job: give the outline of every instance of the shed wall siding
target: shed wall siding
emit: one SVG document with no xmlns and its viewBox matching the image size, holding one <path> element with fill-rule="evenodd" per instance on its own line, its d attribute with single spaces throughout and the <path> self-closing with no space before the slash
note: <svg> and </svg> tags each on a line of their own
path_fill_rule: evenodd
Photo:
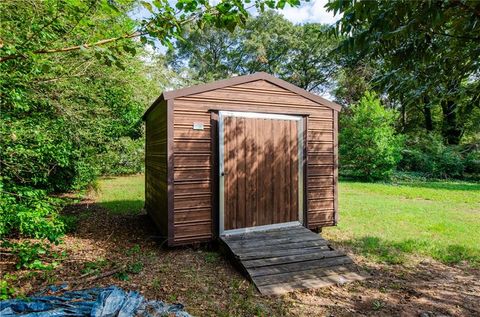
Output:
<svg viewBox="0 0 480 317">
<path fill-rule="evenodd" d="M 163 235 L 167 238 L 168 232 L 168 207 L 167 184 L 167 124 L 168 122 L 166 101 L 161 101 L 161 103 L 151 111 L 146 119 L 145 178 L 145 206 L 148 213 L 152 218 Z"/>
<path fill-rule="evenodd" d="M 175 243 L 185 243 L 211 239 L 213 235 L 211 196 L 213 192 L 211 174 L 212 165 L 211 160 L 212 156 L 210 116 L 209 110 L 226 110 L 309 115 L 307 136 L 309 148 L 307 153 L 308 171 L 307 190 L 308 194 L 307 215 L 309 228 L 334 225 L 334 194 L 335 189 L 334 182 L 334 111 L 330 108 L 318 104 L 310 100 L 263 80 L 251 82 L 178 98 L 174 102 L 174 186 L 175 190 L 174 205 L 174 213 Z M 202 122 L 205 128 L 203 131 L 193 130 L 193 122 Z"/>
</svg>

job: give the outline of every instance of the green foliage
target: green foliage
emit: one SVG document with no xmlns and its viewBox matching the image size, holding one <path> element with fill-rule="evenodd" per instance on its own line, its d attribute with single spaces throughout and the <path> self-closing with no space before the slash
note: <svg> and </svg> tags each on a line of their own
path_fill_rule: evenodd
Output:
<svg viewBox="0 0 480 317">
<path fill-rule="evenodd" d="M 426 131 L 435 130 L 440 131 L 448 144 L 458 145 L 467 136 L 465 132 L 475 127 L 473 133 L 478 133 L 479 126 L 477 113 L 480 106 L 480 83 L 479 79 L 480 65 L 479 55 L 480 27 L 480 1 L 410 1 L 406 0 L 392 1 L 387 0 L 375 1 L 335 0 L 327 2 L 326 8 L 342 16 L 337 24 L 337 34 L 346 36 L 337 50 L 348 66 L 362 65 L 368 60 L 375 71 L 371 83 L 380 94 L 387 94 L 391 104 L 401 104 L 402 120 L 401 124 L 404 130 L 411 128 L 410 121 L 416 126 L 424 124 Z M 435 120 L 442 122 L 434 127 Z"/>
<path fill-rule="evenodd" d="M 142 172 L 144 168 L 144 139 L 133 140 L 128 137 L 123 137 L 105 145 L 106 151 L 99 155 L 98 162 L 100 165 L 100 173 L 103 175 L 122 175 Z"/>
<path fill-rule="evenodd" d="M 131 249 L 126 250 L 126 255 L 131 256 L 133 256 L 140 253 L 141 251 L 141 249 L 139 245 L 137 244 L 130 248 Z"/>
<path fill-rule="evenodd" d="M 82 274 L 88 275 L 99 274 L 103 268 L 104 269 L 109 263 L 109 261 L 105 259 L 102 258 L 92 262 L 86 262 L 83 269 L 81 270 Z"/>
<path fill-rule="evenodd" d="M 479 165 L 480 151 L 474 148 L 457 146 L 445 145 L 441 136 L 437 134 L 430 133 L 428 134 L 418 134 L 407 138 L 402 154 L 402 159 L 399 164 L 399 169 L 401 170 L 421 173 L 423 176 L 431 178 L 461 178 L 466 173 L 478 176 L 480 171 Z"/>
<path fill-rule="evenodd" d="M 0 301 L 6 300 L 13 297 L 17 290 L 12 286 L 9 283 L 9 281 L 17 279 L 16 278 L 16 277 L 7 273 L 0 279 Z"/>
<path fill-rule="evenodd" d="M 412 138 L 408 138 L 402 153 L 402 159 L 399 166 L 400 169 L 410 171 L 423 173 L 426 177 L 438 178 L 457 177 L 462 175 L 464 167 L 462 163 L 462 158 L 457 150 L 450 146 L 446 146 L 440 136 L 431 134 L 425 134 Z"/>
<path fill-rule="evenodd" d="M 117 273 L 116 272 L 115 277 L 121 281 L 127 281 L 129 280 L 129 276 L 127 272 L 125 271 L 121 271 Z"/>
<path fill-rule="evenodd" d="M 198 28 L 193 25 L 186 28 L 183 36 L 185 40 L 176 42 L 174 47 L 168 52 L 169 62 L 179 72 L 184 70 L 186 65 L 193 73 L 193 78 L 203 82 L 262 71 L 267 72 L 290 82 L 312 92 L 320 92 L 333 85 L 332 76 L 337 70 L 337 65 L 330 53 L 339 41 L 330 34 L 328 27 L 320 24 L 310 23 L 302 25 L 295 25 L 287 20 L 280 14 L 274 11 L 267 11 L 254 18 L 248 19 L 243 28 L 230 32 L 213 28 Z"/>
<path fill-rule="evenodd" d="M 476 146 L 478 147 L 473 149 L 465 155 L 464 160 L 465 168 L 465 172 L 480 176 L 480 143 Z"/>
<path fill-rule="evenodd" d="M 45 190 L 35 189 L 24 186 L 6 185 L 0 182 L 0 236 L 1 246 L 12 253 L 16 255 L 16 265 L 17 269 L 23 268 L 32 269 L 51 269 L 56 263 L 46 263 L 42 258 L 51 256 L 49 251 L 50 247 L 49 243 L 59 243 L 65 231 L 65 225 L 58 213 L 64 203 L 62 200 L 50 197 Z M 21 241 L 13 241 L 8 238 L 21 237 L 35 238 L 39 242 Z"/>
<path fill-rule="evenodd" d="M 42 258 L 47 258 L 53 255 L 50 251 L 50 246 L 48 243 L 38 242 L 25 241 L 19 242 L 11 242 L 7 240 L 1 241 L 1 246 L 16 255 L 17 259 L 16 264 L 16 268 L 19 269 L 23 268 L 37 270 L 50 270 L 54 268 L 58 263 L 54 261 L 49 263 Z"/>
<path fill-rule="evenodd" d="M 219 261 L 220 257 L 218 253 L 216 252 L 206 252 L 205 255 L 205 262 L 208 263 L 215 263 Z"/>
<path fill-rule="evenodd" d="M 140 144 L 143 137 L 143 130 L 140 118 L 144 108 L 157 92 L 142 72 L 143 63 L 129 54 L 117 54 L 115 60 L 118 67 L 112 68 L 93 52 L 82 50 L 55 55 L 39 55 L 0 61 L 1 124 L 0 129 L 1 141 L 0 152 L 2 171 L 0 206 L 0 238 L 7 242 L 6 247 L 18 257 L 18 267 L 31 268 L 45 268 L 41 259 L 50 257 L 48 243 L 57 243 L 66 230 L 73 230 L 76 219 L 58 216 L 64 203 L 61 199 L 53 198 L 52 193 L 82 189 L 94 182 L 103 169 L 109 169 L 99 158 L 110 150 L 110 145 L 122 139 L 123 144 Z M 128 31 L 133 25 L 133 21 L 124 13 L 115 12 L 102 1 L 93 1 L 90 8 L 83 3 L 71 2 L 44 1 L 34 6 L 29 5 L 21 6 L 11 1 L 1 3 L 0 18 L 2 25 L 0 37 L 5 45 L 0 48 L 0 59 L 6 54 L 23 54 L 50 45 L 58 45 L 67 38 L 68 45 L 74 44 L 69 37 L 74 37 L 76 43 Z M 40 239 L 35 243 L 13 242 L 12 238 L 29 238 Z M 126 39 L 123 44 L 142 52 L 138 43 Z M 134 166 L 123 166 L 123 171 L 130 167 L 137 172 L 139 163 Z M 112 164 L 120 164 L 112 159 Z"/>
<path fill-rule="evenodd" d="M 46 239 L 51 242 L 58 242 L 64 231 L 64 223 L 59 219 L 58 212 L 62 206 L 62 201 L 48 196 L 45 190 L 40 190 L 22 186 L 6 186 L 0 182 L 0 238 L 4 238 L 10 236 L 24 236 L 39 239 Z"/>
<path fill-rule="evenodd" d="M 60 217 L 60 221 L 64 224 L 64 229 L 65 233 L 75 233 L 78 227 L 79 218 L 77 215 L 61 214 L 60 213 L 59 219 Z"/>
<path fill-rule="evenodd" d="M 5 13 L 2 20 L 6 30 L 18 27 L 20 23 L 27 24 L 29 32 L 23 32 L 19 34 L 2 34 L 2 42 L 0 62 L 34 59 L 38 56 L 76 51 L 93 54 L 98 61 L 110 66 L 114 65 L 122 69 L 125 65 L 119 57 L 123 54 L 136 54 L 136 48 L 129 39 L 138 37 L 142 45 L 155 45 L 155 39 L 165 46 L 172 46 L 172 39 L 180 40 L 184 25 L 194 21 L 200 26 L 211 25 L 233 31 L 236 26 L 244 24 L 249 14 L 245 5 L 251 1 L 224 0 L 213 5 L 208 0 L 179 0 L 174 3 L 166 1 L 102 0 L 96 1 L 45 1 L 37 6 L 32 6 L 25 0 L 19 1 L 9 0 L 2 3 L 2 9 Z M 287 3 L 292 6 L 299 6 L 300 0 L 255 0 L 254 5 L 258 11 L 262 12 L 267 8 L 283 8 Z M 132 20 L 127 14 L 139 4 L 149 11 L 149 16 L 139 21 Z M 26 14 L 32 18 L 24 21 L 14 12 L 17 5 L 19 14 Z"/>
<path fill-rule="evenodd" d="M 335 98 L 337 102 L 347 107 L 358 102 L 365 93 L 367 91 L 372 89 L 370 82 L 374 73 L 374 69 L 367 65 L 357 65 L 354 67 L 342 67 L 338 73 L 336 79 L 337 85 L 334 91 Z"/>
<path fill-rule="evenodd" d="M 379 98 L 373 93 L 367 92 L 356 105 L 352 106 L 349 113 L 343 114 L 341 118 L 340 142 L 340 160 L 341 166 L 340 171 L 346 175 L 372 180 L 379 179 L 386 179 L 391 176 L 400 158 L 401 144 L 402 139 L 395 134 L 394 125 L 396 115 L 394 111 L 384 108 L 381 103 Z"/>
<path fill-rule="evenodd" d="M 139 274 L 143 269 L 143 263 L 138 261 L 136 262 L 134 262 L 128 265 L 127 270 L 130 273 L 135 274 Z"/>
</svg>

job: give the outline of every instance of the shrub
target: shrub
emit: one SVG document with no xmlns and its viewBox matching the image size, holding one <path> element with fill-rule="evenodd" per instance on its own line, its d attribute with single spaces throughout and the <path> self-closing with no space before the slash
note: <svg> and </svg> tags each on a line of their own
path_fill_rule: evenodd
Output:
<svg viewBox="0 0 480 317">
<path fill-rule="evenodd" d="M 64 229 L 64 223 L 59 219 L 58 212 L 63 204 L 62 200 L 49 197 L 45 191 L 28 187 L 16 186 L 5 187 L 0 181 L 0 238 L 11 236 L 22 236 L 40 239 L 47 239 L 51 242 L 56 242 L 63 235 Z"/>
<path fill-rule="evenodd" d="M 471 149 L 471 151 L 467 152 L 464 159 L 465 171 L 467 173 L 473 174 L 479 176 L 480 176 L 480 145 L 479 145 L 475 148 Z"/>
<path fill-rule="evenodd" d="M 378 97 L 373 93 L 367 92 L 361 99 L 358 104 L 353 105 L 346 114 L 341 117 L 340 144 L 340 155 L 341 173 L 348 176 L 358 177 L 370 180 L 386 179 L 390 177 L 395 169 L 400 158 L 402 142 L 401 137 L 395 134 L 394 125 L 396 117 L 394 111 L 383 107 Z"/>
<path fill-rule="evenodd" d="M 50 268 L 39 259 L 48 252 L 51 243 L 58 243 L 65 230 L 65 226 L 58 213 L 63 205 L 63 200 L 49 197 L 45 190 L 34 189 L 30 187 L 13 185 L 5 186 L 2 179 L 0 182 L 0 235 L 1 247 L 8 250 L 17 257 L 17 268 L 41 269 Z M 28 241 L 15 242 L 10 238 L 32 238 L 39 240 L 33 243 Z M 48 242 L 44 242 L 45 238 Z"/>
<path fill-rule="evenodd" d="M 135 140 L 128 137 L 122 137 L 106 146 L 106 152 L 102 154 L 98 160 L 101 164 L 100 169 L 102 175 L 122 175 L 139 173 L 143 171 L 144 163 L 144 139 L 142 138 Z"/>
<path fill-rule="evenodd" d="M 408 137 L 402 153 L 402 159 L 399 164 L 399 169 L 406 171 L 418 172 L 427 177 L 434 178 L 462 177 L 465 167 L 465 162 L 460 150 L 460 146 L 451 146 L 445 145 L 441 136 L 436 134 L 431 133 Z"/>
</svg>

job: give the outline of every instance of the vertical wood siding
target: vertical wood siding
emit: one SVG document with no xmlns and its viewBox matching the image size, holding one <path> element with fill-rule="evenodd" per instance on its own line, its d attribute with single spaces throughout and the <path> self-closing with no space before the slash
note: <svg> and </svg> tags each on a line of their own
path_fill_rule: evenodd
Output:
<svg viewBox="0 0 480 317">
<path fill-rule="evenodd" d="M 145 206 L 148 213 L 154 221 L 160 230 L 162 235 L 168 237 L 168 196 L 167 192 L 168 188 L 167 179 L 168 170 L 167 163 L 167 126 L 168 122 L 166 101 L 161 101 L 159 105 L 153 109 L 146 119 L 145 177 Z"/>
<path fill-rule="evenodd" d="M 224 120 L 224 190 L 225 194 L 224 215 L 224 229 L 226 230 L 274 224 L 299 220 L 298 193 L 298 130 L 297 121 L 275 119 L 231 117 L 226 116 Z"/>
<path fill-rule="evenodd" d="M 210 110 L 244 111 L 301 115 L 308 115 L 308 128 L 307 135 L 309 147 L 307 151 L 308 186 L 307 209 L 308 228 L 315 228 L 319 226 L 330 226 L 335 224 L 335 182 L 336 162 L 334 142 L 334 110 L 263 80 L 256 81 L 181 97 L 174 100 L 174 220 L 175 244 L 188 243 L 211 239 L 213 235 L 212 228 L 212 208 L 211 204 L 212 194 L 212 165 L 211 117 Z M 193 130 L 193 122 L 200 122 L 204 124 L 205 130 Z"/>
</svg>

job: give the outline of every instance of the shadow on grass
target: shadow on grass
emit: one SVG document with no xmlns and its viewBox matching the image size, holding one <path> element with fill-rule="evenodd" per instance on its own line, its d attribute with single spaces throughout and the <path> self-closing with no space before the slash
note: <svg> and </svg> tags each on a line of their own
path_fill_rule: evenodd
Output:
<svg viewBox="0 0 480 317">
<path fill-rule="evenodd" d="M 117 215 L 136 215 L 140 214 L 143 210 L 144 206 L 144 200 L 138 199 L 136 200 L 122 200 L 106 201 L 99 203 L 100 206 L 106 209 L 111 213 Z"/>
<path fill-rule="evenodd" d="M 421 254 L 429 256 L 445 264 L 457 264 L 463 261 L 467 262 L 473 267 L 480 267 L 480 251 L 473 248 L 469 248 L 454 244 L 443 247 L 435 245 L 426 241 L 409 239 L 401 241 L 391 241 L 383 240 L 378 237 L 368 236 L 359 238 L 345 241 L 341 243 L 353 248 L 354 250 L 367 257 L 372 258 L 377 261 L 389 264 L 401 264 L 406 261 L 407 255 L 414 254 Z"/>
<path fill-rule="evenodd" d="M 463 183 L 465 182 L 460 183 L 436 181 L 432 181 L 428 182 L 401 182 L 398 184 L 411 187 L 422 188 L 436 189 L 443 190 L 468 191 L 480 191 L 480 183 Z"/>
<path fill-rule="evenodd" d="M 397 181 L 369 181 L 362 179 L 343 176 L 338 179 L 343 183 L 368 183 L 372 184 L 395 185 L 399 185 L 417 188 L 423 188 L 443 190 L 466 191 L 480 191 L 480 182 L 456 182 L 455 180 L 449 181 L 435 180 L 431 180 L 419 181 L 421 180 L 407 181 L 403 180 Z"/>
</svg>

